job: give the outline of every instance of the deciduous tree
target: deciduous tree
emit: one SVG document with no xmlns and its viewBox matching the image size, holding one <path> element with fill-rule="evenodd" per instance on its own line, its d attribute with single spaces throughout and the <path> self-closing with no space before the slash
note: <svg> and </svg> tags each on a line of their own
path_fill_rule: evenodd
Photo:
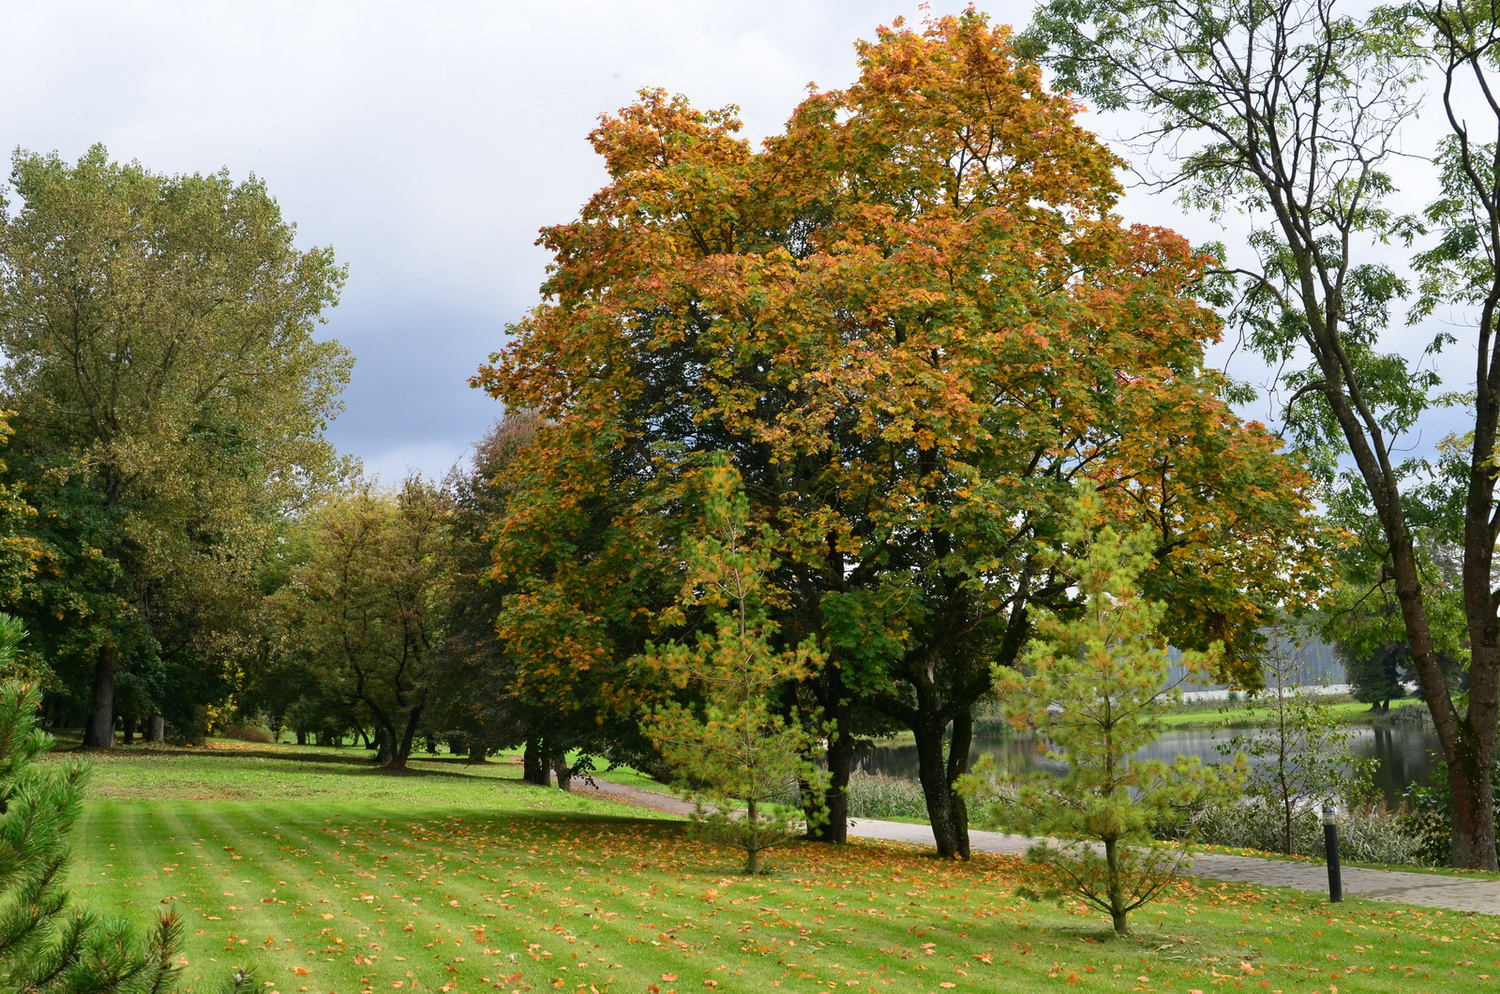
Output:
<svg viewBox="0 0 1500 994">
<path fill-rule="evenodd" d="M 72 165 L 55 156 L 16 152 L 10 181 L 20 202 L 0 215 L 0 348 L 8 359 L 0 376 L 0 399 L 16 411 L 12 467 L 41 513 L 35 523 L 46 552 L 33 603 L 20 604 L 41 643 L 64 672 L 86 671 L 91 715 L 84 738 L 87 748 L 113 745 L 115 679 L 121 667 L 197 670 L 219 667 L 230 644 L 223 637 L 254 602 L 254 573 L 279 515 L 332 473 L 332 451 L 321 436 L 349 370 L 349 356 L 338 344 L 312 338 L 320 312 L 334 301 L 344 275 L 327 249 L 300 250 L 263 183 L 218 174 L 166 177 L 133 164 L 115 164 L 98 145 Z"/>
<path fill-rule="evenodd" d="M 1077 478 L 1094 478 L 1115 514 L 1152 524 L 1160 544 L 1148 587 L 1180 594 L 1166 623 L 1185 645 L 1225 640 L 1231 662 L 1247 659 L 1265 606 L 1302 588 L 1309 537 L 1300 475 L 1259 426 L 1240 424 L 1218 396 L 1224 382 L 1203 366 L 1202 347 L 1218 333 L 1218 318 L 1189 297 L 1203 263 L 1171 232 L 1119 223 L 1115 157 L 1074 121 L 1075 105 L 1043 88 L 1038 68 L 1014 55 L 1007 31 L 972 13 L 914 30 L 898 26 L 859 46 L 860 80 L 848 90 L 812 94 L 759 154 L 738 139 L 732 111 L 702 112 L 656 91 L 602 123 L 592 137 L 612 176 L 575 222 L 543 232 L 556 261 L 540 304 L 477 380 L 499 398 L 545 416 L 510 515 L 497 533 L 506 571 L 522 581 L 501 622 L 537 673 L 588 672 L 624 708 L 641 702 L 640 674 L 623 665 L 648 637 L 684 634 L 661 626 L 680 580 L 675 563 L 691 498 L 683 481 L 706 452 L 726 451 L 745 482 L 752 521 L 777 533 L 778 626 L 787 645 L 816 634 L 826 661 L 802 687 L 836 728 L 829 742 L 831 838 L 842 838 L 843 794 L 859 713 L 879 712 L 913 730 L 939 852 L 967 855 L 966 812 L 952 785 L 967 767 L 972 707 L 990 688 L 993 661 L 1014 659 L 1029 636 L 1029 609 L 1066 593 L 1035 554 L 1055 538 Z"/>
<path fill-rule="evenodd" d="M 369 482 L 326 500 L 306 515 L 308 560 L 294 571 L 292 582 L 275 594 L 288 620 L 289 639 L 308 667 L 340 697 L 363 708 L 377 729 L 378 759 L 391 769 L 404 769 L 422 720 L 440 654 L 451 594 L 452 568 L 450 533 L 451 507 L 448 495 L 432 484 L 411 477 L 396 491 L 384 491 Z"/>
<path fill-rule="evenodd" d="M 1492 777 L 1500 706 L 1500 626 L 1493 580 L 1497 534 L 1495 454 L 1500 417 L 1500 188 L 1500 103 L 1492 74 L 1500 25 L 1490 4 L 1436 0 L 1377 10 L 1364 17 L 1338 11 L 1335 0 L 1192 2 L 1156 0 L 1052 0 L 1040 7 L 1032 33 L 1060 80 L 1106 108 L 1132 107 L 1150 115 L 1141 143 L 1165 155 L 1164 183 L 1216 216 L 1242 215 L 1251 227 L 1250 252 L 1229 264 L 1243 279 L 1235 315 L 1249 330 L 1249 342 L 1284 374 L 1286 429 L 1304 443 L 1346 453 L 1352 468 L 1333 488 L 1357 498 L 1379 524 L 1378 579 L 1398 606 L 1414 671 L 1433 718 L 1451 783 L 1454 865 L 1497 869 Z M 1434 166 L 1443 191 L 1420 218 L 1395 212 L 1391 167 L 1423 89 L 1418 82 L 1435 63 L 1449 134 L 1439 145 Z M 1461 595 L 1469 657 L 1466 692 L 1443 667 L 1420 550 L 1422 526 L 1432 520 L 1444 527 L 1440 540 L 1463 546 Z M 1474 372 L 1469 385 L 1442 393 L 1430 357 L 1455 340 L 1450 325 L 1403 350 L 1386 334 L 1390 309 L 1410 299 L 1415 319 L 1456 303 L 1472 308 Z M 1407 438 L 1423 413 L 1444 405 L 1460 406 L 1473 426 L 1454 451 L 1407 459 Z M 1394 265 L 1389 242 L 1416 237 L 1425 226 L 1438 239 L 1413 255 L 1415 286 Z"/>
<path fill-rule="evenodd" d="M 1328 701 L 1300 683 L 1294 651 L 1303 644 L 1298 626 L 1286 620 L 1273 629 L 1276 637 L 1263 658 L 1264 689 L 1246 703 L 1250 712 L 1262 711 L 1261 728 L 1229 737 L 1215 747 L 1227 758 L 1241 753 L 1252 760 L 1244 780 L 1244 797 L 1273 809 L 1281 828 L 1281 852 L 1289 856 L 1298 852 L 1296 833 L 1298 811 L 1324 804 L 1357 802 L 1370 792 L 1373 760 L 1359 758 L 1351 748 L 1353 734 L 1330 710 Z"/>
</svg>

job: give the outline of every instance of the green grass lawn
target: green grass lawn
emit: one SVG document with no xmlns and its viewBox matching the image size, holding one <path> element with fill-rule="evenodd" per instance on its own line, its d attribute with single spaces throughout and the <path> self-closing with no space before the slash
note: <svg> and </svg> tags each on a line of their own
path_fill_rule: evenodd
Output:
<svg viewBox="0 0 1500 994">
<path fill-rule="evenodd" d="M 1482 989 L 1500 977 L 1500 919 L 1353 900 L 1333 908 L 1313 896 L 1223 884 L 1185 884 L 1135 915 L 1136 937 L 1114 940 L 1103 918 L 1073 902 L 1029 901 L 1017 896 L 1026 872 L 1014 858 L 982 856 L 963 864 L 939 862 L 914 847 L 867 842 L 837 848 L 801 843 L 772 854 L 773 874 L 753 881 L 736 875 L 736 856 L 687 839 L 683 822 L 520 783 L 516 765 L 418 761 L 404 776 L 376 772 L 347 751 L 244 746 L 184 752 L 128 750 L 100 759 L 80 826 L 70 882 L 79 901 L 99 910 L 142 916 L 175 910 L 186 924 L 186 988 L 199 991 L 237 965 L 253 967 L 265 992 L 486 991 L 665 992 L 712 991 L 1041 991 L 1076 985 L 1100 990 L 1455 991 Z"/>
<path fill-rule="evenodd" d="M 1195 725 L 1224 726 L 1252 726 L 1265 724 L 1270 720 L 1268 708 L 1264 705 L 1251 708 L 1239 703 L 1222 702 L 1213 707 L 1196 705 L 1189 709 L 1175 711 L 1164 716 L 1161 720 L 1166 727 L 1179 727 Z M 1372 720 L 1376 716 L 1365 703 L 1344 700 L 1327 705 L 1331 713 L 1341 721 L 1349 724 Z M 1424 707 L 1420 702 L 1396 703 L 1392 708 L 1413 707 Z"/>
</svg>

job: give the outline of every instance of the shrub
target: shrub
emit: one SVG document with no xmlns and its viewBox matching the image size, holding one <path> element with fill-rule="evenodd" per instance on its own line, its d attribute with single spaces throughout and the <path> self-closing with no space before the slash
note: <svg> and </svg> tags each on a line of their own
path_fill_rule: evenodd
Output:
<svg viewBox="0 0 1500 994">
<path fill-rule="evenodd" d="M 1339 821 L 1339 847 L 1342 858 L 1351 861 L 1420 866 L 1438 865 L 1428 855 L 1427 833 L 1421 817 L 1405 810 L 1391 811 L 1379 803 L 1355 807 Z M 1317 855 L 1323 855 L 1320 836 Z"/>
<path fill-rule="evenodd" d="M 1452 826 L 1450 783 L 1447 765 L 1439 759 L 1428 786 L 1414 785 L 1407 790 L 1404 799 L 1409 811 L 1408 817 L 1414 831 L 1423 838 L 1422 857 L 1434 865 L 1450 865 L 1452 858 L 1451 840 Z M 1496 786 L 1495 801 L 1497 824 L 1500 824 L 1500 763 L 1496 763 L 1492 772 L 1492 783 Z M 1426 713 L 1426 707 L 1419 709 Z"/>
<path fill-rule="evenodd" d="M 268 730 L 252 725 L 236 723 L 226 726 L 222 731 L 223 737 L 245 742 L 258 743 L 272 743 L 276 741 L 274 736 Z"/>
<path fill-rule="evenodd" d="M 1393 706 L 1390 711 L 1380 715 L 1373 723 L 1378 726 L 1413 726 L 1429 728 L 1433 728 L 1430 710 L 1423 703 L 1414 703 L 1398 706 Z"/>
</svg>

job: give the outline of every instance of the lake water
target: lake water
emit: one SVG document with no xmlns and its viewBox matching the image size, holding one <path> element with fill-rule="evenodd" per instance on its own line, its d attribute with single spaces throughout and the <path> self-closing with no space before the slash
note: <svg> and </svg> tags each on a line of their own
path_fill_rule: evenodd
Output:
<svg viewBox="0 0 1500 994">
<path fill-rule="evenodd" d="M 1432 755 L 1438 748 L 1437 736 L 1429 730 L 1407 726 L 1390 727 L 1362 727 L 1351 729 L 1350 745 L 1352 754 L 1376 760 L 1375 785 L 1393 807 L 1407 788 L 1414 784 L 1426 785 L 1440 762 Z M 1028 772 L 1046 765 L 1041 744 L 1033 735 L 975 735 L 970 754 L 971 765 L 984 755 L 992 756 L 997 772 Z M 1207 764 L 1223 761 L 1214 745 L 1237 734 L 1251 734 L 1246 730 L 1192 728 L 1166 731 L 1157 743 L 1137 753 L 1137 758 L 1171 760 L 1180 755 L 1196 755 Z M 896 746 L 876 745 L 856 762 L 869 772 L 916 779 L 918 768 L 915 745 Z"/>
</svg>

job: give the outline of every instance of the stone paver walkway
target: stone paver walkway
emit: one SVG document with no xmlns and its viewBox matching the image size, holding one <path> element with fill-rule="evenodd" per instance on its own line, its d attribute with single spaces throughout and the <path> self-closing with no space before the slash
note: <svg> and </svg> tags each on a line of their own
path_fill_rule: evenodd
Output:
<svg viewBox="0 0 1500 994">
<path fill-rule="evenodd" d="M 1500 881 L 1420 873 L 1343 867 L 1341 871 L 1343 895 L 1436 908 L 1500 915 Z M 1211 853 L 1198 856 L 1191 870 L 1195 875 L 1211 879 L 1287 888 L 1327 894 L 1328 884 L 1326 865 L 1321 864 Z M 604 796 L 626 803 L 682 815 L 690 814 L 692 806 L 676 797 L 599 780 L 594 788 L 575 780 L 574 792 Z M 867 819 L 850 819 L 850 836 L 906 842 L 930 846 L 935 842 L 929 826 Z M 974 851 L 1008 854 L 1023 853 L 1030 840 L 1022 836 L 971 830 L 969 840 Z"/>
</svg>

